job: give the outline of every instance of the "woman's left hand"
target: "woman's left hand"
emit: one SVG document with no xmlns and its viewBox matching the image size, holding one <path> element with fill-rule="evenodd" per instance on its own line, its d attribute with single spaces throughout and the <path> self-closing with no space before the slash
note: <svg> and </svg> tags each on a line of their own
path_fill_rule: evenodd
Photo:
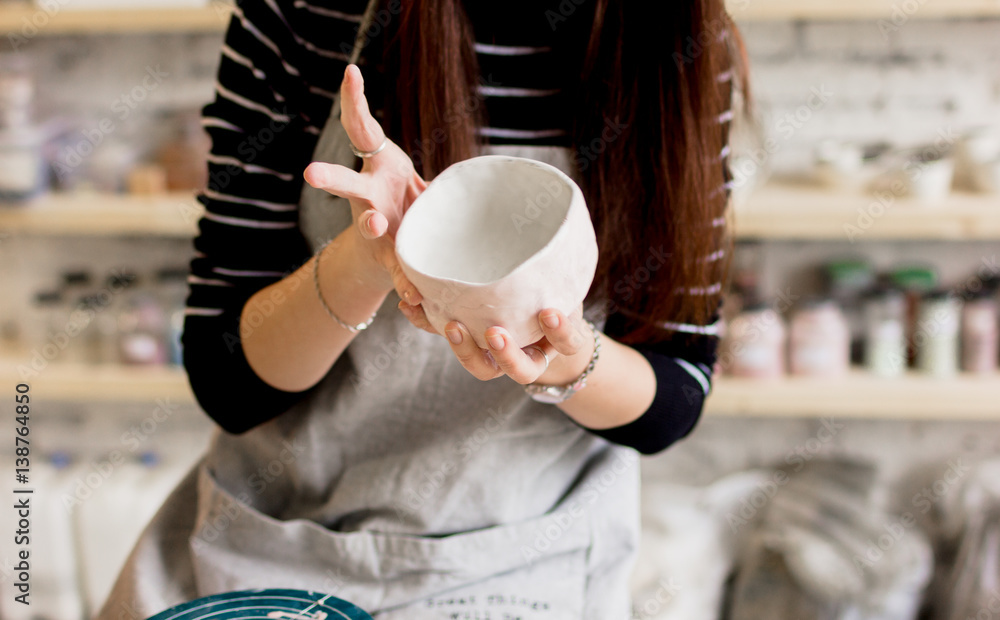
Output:
<svg viewBox="0 0 1000 620">
<path fill-rule="evenodd" d="M 455 355 L 470 374 L 483 381 L 506 375 L 519 384 L 539 383 L 545 385 L 566 385 L 578 377 L 586 368 L 592 356 L 594 339 L 589 325 L 582 319 L 582 307 L 569 317 L 554 309 L 544 309 L 537 316 L 543 335 L 540 340 L 522 348 L 517 347 L 506 330 L 498 326 L 487 329 L 484 336 L 489 348 L 484 350 L 478 346 L 465 325 L 454 320 L 445 326 L 445 334 Z M 420 306 L 400 302 L 399 308 L 412 324 L 431 333 L 438 333 L 430 324 Z"/>
</svg>

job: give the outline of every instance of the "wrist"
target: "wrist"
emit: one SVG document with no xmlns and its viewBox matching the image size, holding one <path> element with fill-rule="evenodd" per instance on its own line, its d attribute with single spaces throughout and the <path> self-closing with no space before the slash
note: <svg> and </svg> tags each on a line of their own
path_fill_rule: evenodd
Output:
<svg viewBox="0 0 1000 620">
<path fill-rule="evenodd" d="M 321 258 L 327 264 L 335 261 L 347 266 L 347 273 L 351 274 L 357 286 L 362 294 L 378 295 L 384 298 L 393 288 L 392 280 L 384 266 L 378 261 L 372 246 L 375 242 L 363 239 L 355 226 L 351 226 L 340 234 L 323 250 L 324 254 Z M 331 255 L 336 253 L 336 259 Z"/>
<path fill-rule="evenodd" d="M 561 386 L 570 384 L 582 374 L 588 367 L 592 358 L 594 349 L 594 343 L 592 337 L 587 345 L 582 347 L 575 354 L 568 356 L 558 354 L 547 369 L 535 382 L 536 384 Z"/>
<path fill-rule="evenodd" d="M 345 235 L 334 239 L 320 249 L 313 258 L 312 269 L 313 287 L 320 306 L 333 321 L 354 334 L 368 326 L 390 290 L 380 284 L 370 271 L 365 271 L 361 258 L 351 245 L 350 237 Z"/>
<path fill-rule="evenodd" d="M 578 392 L 586 387 L 588 379 L 595 369 L 600 355 L 601 347 L 601 340 L 600 333 L 592 322 L 587 321 L 587 325 L 592 336 L 592 346 L 586 367 L 578 374 L 567 380 L 560 379 L 560 383 L 542 383 L 542 376 L 535 382 L 525 386 L 525 390 L 533 400 L 545 403 L 556 404 L 565 402 Z M 577 356 L 567 356 L 568 358 Z"/>
</svg>

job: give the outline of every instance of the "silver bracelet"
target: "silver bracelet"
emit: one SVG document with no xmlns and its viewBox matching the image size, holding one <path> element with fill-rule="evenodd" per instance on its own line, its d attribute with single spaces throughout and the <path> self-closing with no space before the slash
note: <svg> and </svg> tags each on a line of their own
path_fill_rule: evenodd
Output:
<svg viewBox="0 0 1000 620">
<path fill-rule="evenodd" d="M 351 333 L 355 334 L 366 329 L 371 325 L 375 318 L 377 313 L 373 313 L 365 322 L 354 325 L 349 324 L 345 322 L 336 315 L 328 305 L 323 296 L 320 288 L 319 271 L 319 263 L 323 252 L 331 242 L 326 242 L 315 255 L 313 271 L 313 280 L 317 296 L 322 306 L 326 312 L 337 324 Z"/>
<path fill-rule="evenodd" d="M 589 363 L 585 370 L 569 384 L 561 386 L 542 385 L 533 383 L 525 385 L 524 389 L 531 398 L 539 402 L 550 404 L 561 403 L 586 386 L 588 376 L 593 372 L 599 357 L 601 347 L 600 332 L 592 321 L 586 321 L 594 336 L 594 350 Z"/>
</svg>

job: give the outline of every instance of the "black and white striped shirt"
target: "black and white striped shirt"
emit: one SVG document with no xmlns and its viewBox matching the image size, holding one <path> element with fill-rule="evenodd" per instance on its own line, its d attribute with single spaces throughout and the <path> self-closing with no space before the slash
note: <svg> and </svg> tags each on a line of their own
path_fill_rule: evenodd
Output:
<svg viewBox="0 0 1000 620">
<path fill-rule="evenodd" d="M 191 268 L 184 334 L 184 361 L 194 393 L 203 409 L 226 430 L 240 433 L 284 412 L 308 392 L 292 393 L 276 389 L 262 381 L 248 364 L 239 340 L 239 318 L 243 305 L 257 291 L 300 267 L 311 255 L 298 226 L 298 202 L 302 186 L 302 172 L 308 164 L 342 78 L 367 0 L 244 0 L 235 8 L 222 49 L 214 100 L 203 108 L 203 125 L 213 141 L 208 163 L 210 182 L 198 198 L 207 209 L 199 224 Z M 488 143 L 569 146 L 566 89 L 576 73 L 566 70 L 566 50 L 543 16 L 548 0 L 513 20 L 499 3 L 468 2 L 482 78 L 478 93 L 486 107 L 487 125 L 479 130 Z M 705 326 L 669 324 L 679 337 L 652 347 L 637 347 L 651 362 L 657 378 L 657 396 L 650 410 L 630 425 L 597 433 L 609 439 L 651 454 L 691 432 L 710 388 L 717 341 L 717 324 Z M 362 60 L 368 98 L 379 117 L 383 75 Z M 686 293 L 716 295 L 720 284 Z M 611 316 L 604 331 L 613 337 L 617 317 Z M 377 36 L 365 53 L 376 52 Z M 700 259 L 719 260 L 721 252 Z"/>
</svg>

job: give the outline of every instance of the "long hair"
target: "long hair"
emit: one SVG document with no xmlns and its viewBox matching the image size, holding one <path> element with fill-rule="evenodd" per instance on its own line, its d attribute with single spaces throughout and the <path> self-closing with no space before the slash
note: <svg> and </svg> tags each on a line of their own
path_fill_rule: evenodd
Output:
<svg viewBox="0 0 1000 620">
<path fill-rule="evenodd" d="M 672 333 L 663 323 L 706 324 L 717 311 L 730 255 L 725 219 L 728 194 L 723 187 L 729 176 L 722 155 L 727 142 L 733 71 L 745 63 L 737 33 L 720 0 L 644 3 L 627 0 L 593 0 L 588 13 L 570 19 L 593 19 L 588 39 L 582 42 L 580 65 L 568 69 L 580 72 L 572 137 L 577 167 L 598 240 L 601 259 L 587 300 L 625 316 L 623 342 L 635 343 L 666 338 Z M 460 0 L 413 0 L 404 3 L 397 28 L 385 46 L 384 61 L 395 82 L 387 85 L 385 124 L 388 134 L 412 155 L 419 171 L 429 179 L 449 165 L 478 153 L 475 128 L 486 120 L 475 91 L 479 78 L 472 31 Z"/>
</svg>

